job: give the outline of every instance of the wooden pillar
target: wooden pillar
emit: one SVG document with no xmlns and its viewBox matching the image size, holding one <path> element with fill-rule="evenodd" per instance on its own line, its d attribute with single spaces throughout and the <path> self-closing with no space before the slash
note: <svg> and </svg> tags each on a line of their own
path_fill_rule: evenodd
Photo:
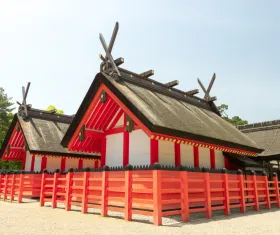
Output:
<svg viewBox="0 0 280 235">
<path fill-rule="evenodd" d="M 35 160 L 35 156 L 36 155 L 32 154 L 31 163 L 30 171 L 33 172 L 34 170 Z"/>
<path fill-rule="evenodd" d="M 195 146 L 193 147 L 194 159 L 194 166 L 195 168 L 199 168 L 199 147 Z"/>
<path fill-rule="evenodd" d="M 79 159 L 78 164 L 78 169 L 83 169 L 83 159 Z"/>
<path fill-rule="evenodd" d="M 57 206 L 57 181 L 59 174 L 59 169 L 57 169 L 54 174 L 53 180 L 53 184 L 52 199 L 52 208 L 56 208 Z"/>
<path fill-rule="evenodd" d="M 266 172 L 263 172 L 263 179 L 265 186 L 265 191 L 266 205 L 266 209 L 270 209 L 271 208 L 270 197 L 269 190 L 268 177 Z"/>
<path fill-rule="evenodd" d="M 1 172 L 0 173 L 0 198 L 3 190 L 2 186 L 2 182 L 3 176 Z"/>
<path fill-rule="evenodd" d="M 46 169 L 47 165 L 47 157 L 45 155 L 42 157 L 41 164 L 41 172 L 42 172 Z"/>
<path fill-rule="evenodd" d="M 154 169 L 153 172 L 153 221 L 154 225 L 158 225 L 157 226 L 162 224 L 162 202 L 161 197 L 162 199 L 161 190 L 161 174 L 160 165 L 158 164 L 156 164 L 153 166 L 157 165 L 158 169 Z"/>
<path fill-rule="evenodd" d="M 180 143 L 176 143 L 175 141 L 174 145 L 175 159 L 175 166 L 180 166 L 181 164 L 181 154 Z"/>
<path fill-rule="evenodd" d="M 275 187 L 276 201 L 277 203 L 276 204 L 279 209 L 280 206 L 280 200 L 279 196 L 280 198 L 279 191 L 279 183 L 277 175 L 277 173 L 273 173 L 273 179 Z"/>
<path fill-rule="evenodd" d="M 210 149 L 210 161 L 211 169 L 215 169 L 216 168 L 215 157 L 215 150 L 214 149 Z"/>
<path fill-rule="evenodd" d="M 94 168 L 99 168 L 99 160 L 94 160 Z"/>
<path fill-rule="evenodd" d="M 204 184 L 205 182 L 205 209 L 206 207 L 205 214 L 206 218 L 212 218 L 212 212 L 211 197 L 210 180 L 210 176 L 209 172 L 204 171 L 206 172 L 203 173 L 205 178 L 203 179 L 205 179 Z"/>
<path fill-rule="evenodd" d="M 226 169 L 229 170 L 230 168 L 228 157 L 224 156 L 224 164 Z"/>
<path fill-rule="evenodd" d="M 101 144 L 101 167 L 104 167 L 106 164 L 106 137 L 104 137 L 103 139 L 102 137 Z"/>
<path fill-rule="evenodd" d="M 123 167 L 124 167 L 129 164 L 129 137 L 130 133 L 128 131 L 124 131 L 123 136 Z"/>
<path fill-rule="evenodd" d="M 131 165 L 127 165 L 125 168 L 125 207 L 124 218 L 126 221 L 130 221 L 132 218 L 132 167 Z"/>
<path fill-rule="evenodd" d="M 46 180 L 47 172 L 46 170 L 43 170 L 41 182 L 41 186 L 40 199 L 40 205 L 41 207 L 44 206 L 45 200 L 44 202 L 45 196 L 45 184 Z"/>
<path fill-rule="evenodd" d="M 180 172 L 181 186 L 181 217 L 182 221 L 186 222 L 189 221 L 189 216 L 190 218 L 189 211 L 189 206 L 188 183 L 188 172 L 186 171 L 182 171 Z"/>
<path fill-rule="evenodd" d="M 22 162 L 21 170 L 25 170 L 26 162 L 26 153 L 25 151 L 24 156 Z"/>
<path fill-rule="evenodd" d="M 67 211 L 71 210 L 71 206 L 72 196 L 71 197 L 72 192 L 71 188 L 72 186 L 73 170 L 71 167 L 68 171 L 68 172 L 66 176 L 66 186 L 65 203 L 65 210 Z"/>
<path fill-rule="evenodd" d="M 244 190 L 244 178 L 243 178 L 244 176 L 242 170 L 239 169 L 238 172 L 239 187 L 240 189 L 240 206 L 241 204 L 240 211 L 241 213 L 245 213 L 246 211 L 245 197 Z"/>
<path fill-rule="evenodd" d="M 6 173 L 5 178 L 4 189 L 3 198 L 4 202 L 7 198 L 7 189 L 8 185 L 9 175 L 11 173 L 8 173 L 10 172 Z"/>
<path fill-rule="evenodd" d="M 230 207 L 229 192 L 228 175 L 226 169 L 223 169 L 223 173 L 222 175 L 223 179 L 224 193 L 225 200 L 223 201 L 225 202 L 224 205 L 225 205 L 224 214 L 228 216 L 229 214 L 230 216 Z"/>
<path fill-rule="evenodd" d="M 60 172 L 64 172 L 66 168 L 66 158 L 64 157 L 62 157 L 61 160 Z"/>
<path fill-rule="evenodd" d="M 150 142 L 150 164 L 152 165 L 156 163 L 158 163 L 159 159 L 159 147 L 158 140 L 154 139 L 151 139 Z"/>
<path fill-rule="evenodd" d="M 253 190 L 255 205 L 254 204 L 254 208 L 257 212 L 259 209 L 258 190 L 257 186 L 256 173 L 253 171 L 251 171 L 251 172 L 253 176 L 252 175 L 253 183 Z"/>
<path fill-rule="evenodd" d="M 89 183 L 88 181 L 90 174 L 90 169 L 88 168 L 86 168 L 86 170 L 83 174 L 83 184 L 82 201 L 82 207 L 81 212 L 83 213 L 87 213 L 88 211 L 88 187 Z"/>
<path fill-rule="evenodd" d="M 15 178 L 16 176 L 13 172 L 12 177 L 11 187 L 10 196 L 10 202 L 13 202 L 14 198 L 15 190 Z"/>
<path fill-rule="evenodd" d="M 108 167 L 104 166 L 104 168 L 102 174 L 102 190 L 101 207 L 101 216 L 107 216 L 108 210 L 108 172 Z"/>
</svg>

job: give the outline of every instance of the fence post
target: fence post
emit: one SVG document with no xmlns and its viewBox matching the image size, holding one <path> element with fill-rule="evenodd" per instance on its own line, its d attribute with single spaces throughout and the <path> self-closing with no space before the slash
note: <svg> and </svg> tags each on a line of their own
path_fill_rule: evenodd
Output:
<svg viewBox="0 0 280 235">
<path fill-rule="evenodd" d="M 129 163 L 125 168 L 125 209 L 124 218 L 126 221 L 130 221 L 132 218 L 132 172 L 133 168 Z"/>
<path fill-rule="evenodd" d="M 206 209 L 205 214 L 206 218 L 212 218 L 212 212 L 211 199 L 210 182 L 210 175 L 208 171 L 204 167 L 203 171 L 205 182 L 205 207 Z"/>
<path fill-rule="evenodd" d="M 72 191 L 71 189 L 73 174 L 73 170 L 74 172 L 73 168 L 70 168 L 68 171 L 68 172 L 66 176 L 66 190 L 65 209 L 67 211 L 71 210 L 71 203 L 72 199 L 71 195 Z"/>
<path fill-rule="evenodd" d="M 54 174 L 53 183 L 52 199 L 52 208 L 56 208 L 57 206 L 57 181 L 60 170 L 58 169 L 56 169 Z"/>
<path fill-rule="evenodd" d="M 101 207 L 101 216 L 107 216 L 108 210 L 108 189 L 107 191 L 108 183 L 108 174 L 109 168 L 108 166 L 104 166 L 103 168 L 102 177 L 102 190 Z"/>
<path fill-rule="evenodd" d="M 184 169 L 183 168 L 181 172 L 180 170 L 180 177 L 181 185 L 180 183 L 181 189 L 181 217 L 182 221 L 186 221 L 185 222 L 189 221 L 189 206 L 188 183 L 188 172 Z"/>
<path fill-rule="evenodd" d="M 153 216 L 153 221 L 154 225 L 161 225 L 162 223 L 162 202 L 161 197 L 162 199 L 161 190 L 161 177 L 162 173 L 160 164 L 159 163 L 155 163 L 153 166 L 153 171 L 152 169 L 153 175 Z"/>
<path fill-rule="evenodd" d="M 2 182 L 3 176 L 1 171 L 0 174 L 0 198 L 3 190 L 2 187 Z"/>
<path fill-rule="evenodd" d="M 15 175 L 13 171 L 12 175 L 11 190 L 10 198 L 10 202 L 13 202 L 14 198 L 15 190 Z"/>
<path fill-rule="evenodd" d="M 41 207 L 44 206 L 45 192 L 45 188 L 46 176 L 48 172 L 46 169 L 44 170 L 43 170 L 41 182 L 41 186 L 40 199 L 40 205 Z"/>
<path fill-rule="evenodd" d="M 83 185 L 82 202 L 82 207 L 81 212 L 83 213 L 87 213 L 88 209 L 88 184 L 89 186 L 88 180 L 90 173 L 90 168 L 87 167 L 85 170 L 84 174 L 83 175 Z"/>
<path fill-rule="evenodd" d="M 263 175 L 264 180 L 265 184 L 264 182 L 265 186 L 266 202 L 267 202 L 266 207 L 266 209 L 270 209 L 271 208 L 270 197 L 269 190 L 268 179 L 267 174 L 264 170 Z"/>
<path fill-rule="evenodd" d="M 275 189 L 276 193 L 275 191 L 276 197 L 276 204 L 279 209 L 280 206 L 280 200 L 279 195 L 280 197 L 279 192 L 279 183 L 277 175 L 278 174 L 274 172 L 273 174 L 273 178 L 275 186 Z"/>
<path fill-rule="evenodd" d="M 245 197 L 244 190 L 244 182 L 243 173 L 241 169 L 239 169 L 238 172 L 237 172 L 240 185 L 240 203 L 241 207 L 240 208 L 240 212 L 245 213 L 246 211 Z"/>
<path fill-rule="evenodd" d="M 11 173 L 7 172 L 5 176 L 4 192 L 3 198 L 4 202 L 7 198 L 7 190 L 8 184 L 9 174 Z"/>
<path fill-rule="evenodd" d="M 223 181 L 224 185 L 224 189 L 225 205 L 224 214 L 226 215 L 230 215 L 230 207 L 229 192 L 228 175 L 227 170 L 224 168 L 222 171 Z"/>
<path fill-rule="evenodd" d="M 253 176 L 252 175 L 253 181 L 253 187 L 254 199 L 255 203 L 254 208 L 257 212 L 259 210 L 259 206 L 258 193 L 257 183 L 256 179 L 256 175 L 255 171 L 251 171 L 251 172 Z"/>
</svg>

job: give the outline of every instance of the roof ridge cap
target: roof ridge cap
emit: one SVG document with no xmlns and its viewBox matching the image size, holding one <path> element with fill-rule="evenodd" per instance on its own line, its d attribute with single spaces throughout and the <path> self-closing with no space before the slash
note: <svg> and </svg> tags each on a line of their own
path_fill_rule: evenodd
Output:
<svg viewBox="0 0 280 235">
<path fill-rule="evenodd" d="M 273 126 L 280 125 L 280 119 L 276 119 L 278 120 L 274 120 L 268 121 L 258 122 L 242 125 L 235 126 L 240 130 L 251 129 L 263 127 Z"/>
</svg>

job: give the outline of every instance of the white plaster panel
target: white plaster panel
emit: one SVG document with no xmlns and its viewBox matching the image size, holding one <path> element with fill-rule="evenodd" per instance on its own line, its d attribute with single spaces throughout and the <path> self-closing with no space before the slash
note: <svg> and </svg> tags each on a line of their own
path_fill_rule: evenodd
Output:
<svg viewBox="0 0 280 235">
<path fill-rule="evenodd" d="M 210 154 L 210 149 L 208 148 L 203 148 L 199 147 L 198 152 L 199 150 L 199 167 L 205 167 L 209 168 L 211 167 Z"/>
<path fill-rule="evenodd" d="M 72 168 L 74 169 L 78 168 L 78 165 L 79 159 L 75 158 L 66 158 L 65 169 L 66 170 L 70 169 L 68 168 Z"/>
<path fill-rule="evenodd" d="M 123 114 L 118 121 L 114 127 L 115 128 L 116 127 L 120 127 L 124 125 L 124 114 Z"/>
<path fill-rule="evenodd" d="M 35 156 L 34 167 L 34 171 L 41 171 L 41 166 L 42 156 Z"/>
<path fill-rule="evenodd" d="M 193 146 L 191 145 L 182 144 L 180 145 L 181 153 L 181 165 L 192 167 L 194 166 L 194 153 Z"/>
<path fill-rule="evenodd" d="M 60 169 L 61 165 L 61 162 L 62 158 L 60 157 L 47 157 L 47 164 L 46 169 L 50 171 L 53 171 L 57 169 Z"/>
<path fill-rule="evenodd" d="M 31 167 L 31 163 L 32 157 L 29 151 L 27 151 L 26 154 L 26 158 L 25 169 L 23 170 L 27 171 L 30 171 Z"/>
<path fill-rule="evenodd" d="M 173 142 L 169 142 L 161 140 L 158 141 L 159 145 L 159 163 L 163 165 L 174 166 L 175 164 L 175 153 L 174 144 Z"/>
<path fill-rule="evenodd" d="M 95 161 L 93 160 L 88 159 L 84 159 L 83 162 L 83 168 L 87 167 L 92 168 L 94 168 L 95 164 Z"/>
<path fill-rule="evenodd" d="M 129 164 L 134 165 L 149 165 L 150 163 L 150 139 L 143 130 L 136 130 L 132 132 L 131 132 L 129 136 Z"/>
<path fill-rule="evenodd" d="M 224 156 L 222 151 L 216 150 L 215 151 L 215 162 L 216 168 L 223 168 L 225 167 L 224 160 Z"/>
<path fill-rule="evenodd" d="M 120 133 L 116 134 L 108 135 L 106 138 L 106 165 L 109 166 L 122 166 L 123 164 L 123 133 Z"/>
</svg>

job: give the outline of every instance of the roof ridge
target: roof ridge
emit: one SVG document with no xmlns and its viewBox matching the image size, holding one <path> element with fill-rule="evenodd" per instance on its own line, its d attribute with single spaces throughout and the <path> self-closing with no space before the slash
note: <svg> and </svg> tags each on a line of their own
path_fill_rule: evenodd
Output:
<svg viewBox="0 0 280 235">
<path fill-rule="evenodd" d="M 280 119 L 275 120 L 269 121 L 259 122 L 248 124 L 236 126 L 239 130 L 251 129 L 263 127 L 267 127 L 271 126 L 272 127 L 278 125 L 280 125 Z"/>
</svg>

